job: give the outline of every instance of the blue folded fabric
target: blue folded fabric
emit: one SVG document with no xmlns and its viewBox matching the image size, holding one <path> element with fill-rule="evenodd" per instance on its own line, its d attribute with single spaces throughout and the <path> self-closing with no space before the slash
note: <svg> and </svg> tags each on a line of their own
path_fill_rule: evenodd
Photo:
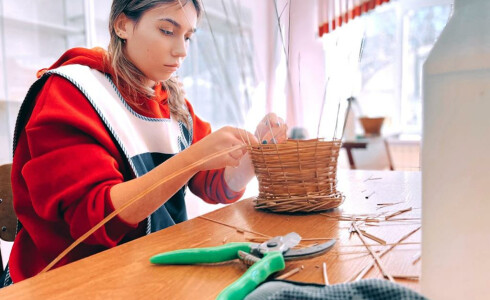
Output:
<svg viewBox="0 0 490 300">
<path fill-rule="evenodd" d="M 305 299 L 340 300 L 348 299 L 357 300 L 390 300 L 394 299 L 413 300 L 422 300 L 427 298 L 414 291 L 403 286 L 386 280 L 378 279 L 367 279 L 354 282 L 331 285 L 308 284 L 298 282 L 277 280 L 265 282 L 248 295 L 244 300 L 273 300 L 277 299 L 285 300 L 290 299 L 301 300 Z"/>
</svg>

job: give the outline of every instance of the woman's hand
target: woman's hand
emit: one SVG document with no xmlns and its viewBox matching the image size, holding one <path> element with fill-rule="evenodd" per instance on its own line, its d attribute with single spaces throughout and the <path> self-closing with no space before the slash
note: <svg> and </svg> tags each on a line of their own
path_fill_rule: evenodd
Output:
<svg viewBox="0 0 490 300">
<path fill-rule="evenodd" d="M 269 143 L 281 143 L 287 141 L 287 132 L 288 128 L 283 119 L 279 117 L 273 113 L 268 113 L 257 126 L 255 133 L 255 135 L 260 143 L 266 144 Z"/>
<path fill-rule="evenodd" d="M 247 151 L 247 145 L 258 143 L 255 137 L 250 133 L 242 129 L 226 126 L 212 133 L 190 147 L 185 151 L 190 152 L 191 158 L 195 161 L 211 156 L 212 158 L 202 162 L 198 167 L 198 171 L 217 169 L 223 168 L 227 166 L 237 167 L 240 163 L 240 161 Z M 231 152 L 225 151 L 232 148 L 239 147 Z M 217 154 L 220 152 L 224 152 L 221 154 Z"/>
</svg>

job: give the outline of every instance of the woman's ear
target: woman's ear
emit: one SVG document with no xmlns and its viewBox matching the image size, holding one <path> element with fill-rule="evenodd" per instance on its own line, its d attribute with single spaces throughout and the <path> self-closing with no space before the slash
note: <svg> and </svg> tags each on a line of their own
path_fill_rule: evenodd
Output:
<svg viewBox="0 0 490 300">
<path fill-rule="evenodd" d="M 130 19 L 123 13 L 121 13 L 116 19 L 114 26 L 115 34 L 121 39 L 126 40 L 128 37 L 128 32 L 132 23 Z"/>
</svg>

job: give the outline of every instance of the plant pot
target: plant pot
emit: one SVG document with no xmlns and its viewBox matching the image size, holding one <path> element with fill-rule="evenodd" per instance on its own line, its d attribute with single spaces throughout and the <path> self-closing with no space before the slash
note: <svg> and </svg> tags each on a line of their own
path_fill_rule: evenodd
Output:
<svg viewBox="0 0 490 300">
<path fill-rule="evenodd" d="M 380 135 L 382 126 L 385 118 L 383 117 L 369 118 L 371 117 L 360 117 L 359 119 L 364 130 L 365 135 L 368 136 L 378 136 Z"/>
</svg>

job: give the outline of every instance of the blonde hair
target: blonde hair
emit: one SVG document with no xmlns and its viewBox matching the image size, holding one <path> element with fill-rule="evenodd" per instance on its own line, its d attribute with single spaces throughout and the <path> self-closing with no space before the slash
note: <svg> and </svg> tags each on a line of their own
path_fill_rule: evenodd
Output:
<svg viewBox="0 0 490 300">
<path fill-rule="evenodd" d="M 123 13 L 129 18 L 136 23 L 139 21 L 143 13 L 159 5 L 173 3 L 177 5 L 185 5 L 191 1 L 196 10 L 198 18 L 201 16 L 201 3 L 197 0 L 113 0 L 111 10 L 109 22 L 110 42 L 108 48 L 108 63 L 112 68 L 115 76 L 114 80 L 116 85 L 124 92 L 127 101 L 132 105 L 143 106 L 143 109 L 148 109 L 142 105 L 145 103 L 137 103 L 138 95 L 144 95 L 150 97 L 154 96 L 154 91 L 145 85 L 145 76 L 125 55 L 123 51 L 124 41 L 115 34 L 115 23 L 118 16 Z M 190 125 L 189 114 L 180 85 L 176 77 L 171 77 L 170 79 L 161 82 L 168 95 L 168 103 L 171 115 L 177 120 L 185 124 L 189 127 Z"/>
</svg>

